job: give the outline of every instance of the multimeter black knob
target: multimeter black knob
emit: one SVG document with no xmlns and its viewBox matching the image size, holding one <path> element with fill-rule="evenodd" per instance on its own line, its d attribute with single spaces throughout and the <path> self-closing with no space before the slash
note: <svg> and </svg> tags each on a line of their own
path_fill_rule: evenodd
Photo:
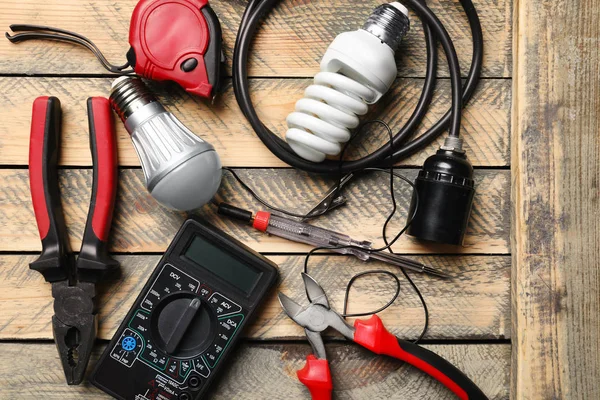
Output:
<svg viewBox="0 0 600 400">
<path fill-rule="evenodd" d="M 160 350 L 172 356 L 183 358 L 193 357 L 201 353 L 214 339 L 216 328 L 216 317 L 208 305 L 199 297 L 192 293 L 184 292 L 165 296 L 158 304 L 150 316 L 150 323 L 152 336 Z"/>
</svg>

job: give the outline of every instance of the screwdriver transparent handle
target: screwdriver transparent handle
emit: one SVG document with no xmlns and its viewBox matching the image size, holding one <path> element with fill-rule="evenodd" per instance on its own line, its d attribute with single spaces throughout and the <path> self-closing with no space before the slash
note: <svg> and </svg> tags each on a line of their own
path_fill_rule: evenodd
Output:
<svg viewBox="0 0 600 400">
<path fill-rule="evenodd" d="M 365 241 L 358 241 L 353 239 L 347 235 L 301 222 L 282 217 L 275 215 L 271 215 L 268 226 L 266 230 L 267 233 L 294 241 L 308 244 L 319 247 L 359 246 L 367 249 L 371 246 L 371 242 Z M 368 253 L 357 249 L 347 248 L 332 248 L 333 251 L 343 254 L 350 254 L 366 261 L 369 257 Z"/>
</svg>

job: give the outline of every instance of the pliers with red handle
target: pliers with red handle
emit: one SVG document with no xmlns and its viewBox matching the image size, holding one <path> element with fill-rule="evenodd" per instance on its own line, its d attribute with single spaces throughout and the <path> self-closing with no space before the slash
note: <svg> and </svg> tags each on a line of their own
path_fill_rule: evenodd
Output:
<svg viewBox="0 0 600 400">
<path fill-rule="evenodd" d="M 112 119 L 112 114 L 108 100 L 100 97 L 89 98 L 87 102 L 90 134 L 90 145 L 93 162 L 93 181 L 91 202 L 79 255 L 76 261 L 70 249 L 65 221 L 61 205 L 58 181 L 58 163 L 60 146 L 61 104 L 57 97 L 38 97 L 33 104 L 29 154 L 30 189 L 35 216 L 42 244 L 42 252 L 38 259 L 30 264 L 30 268 L 39 272 L 52 284 L 52 294 L 54 298 L 54 314 L 52 318 L 53 334 L 68 384 L 79 384 L 83 379 L 97 332 L 96 284 L 107 271 L 118 267 L 119 263 L 109 256 L 107 243 L 117 191 L 117 173 L 116 140 Z"/>
<path fill-rule="evenodd" d="M 298 304 L 282 293 L 278 295 L 281 305 L 286 314 L 295 322 L 304 328 L 309 342 L 313 350 L 314 354 L 308 356 L 306 366 L 297 372 L 299 380 L 309 389 L 313 400 L 330 400 L 333 387 L 330 370 L 326 355 L 323 341 L 320 334 L 330 327 L 341 333 L 342 335 L 377 354 L 387 355 L 406 362 L 425 372 L 443 384 L 461 399 L 478 400 L 487 400 L 485 394 L 465 375 L 456 367 L 438 355 L 416 344 L 398 338 L 387 331 L 379 317 L 374 314 L 369 320 L 356 320 L 353 326 L 349 325 L 338 313 L 331 309 L 326 295 L 323 289 L 311 276 L 302 273 L 307 296 L 310 302 L 305 308 Z"/>
</svg>

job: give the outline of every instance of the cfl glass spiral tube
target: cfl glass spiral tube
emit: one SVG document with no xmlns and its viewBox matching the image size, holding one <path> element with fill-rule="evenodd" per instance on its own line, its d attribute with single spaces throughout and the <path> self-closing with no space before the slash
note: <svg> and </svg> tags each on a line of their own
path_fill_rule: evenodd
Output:
<svg viewBox="0 0 600 400">
<path fill-rule="evenodd" d="M 336 155 L 340 153 L 342 145 L 350 139 L 352 130 L 359 125 L 359 117 L 367 113 L 369 104 L 377 102 L 388 90 L 396 77 L 397 72 L 395 53 L 409 28 L 408 10 L 399 3 L 395 2 L 378 6 L 371 14 L 362 28 L 356 31 L 343 33 L 337 36 L 328 48 L 320 64 L 320 72 L 314 77 L 314 84 L 306 89 L 304 98 L 296 102 L 295 111 L 287 116 L 288 129 L 286 133 L 286 140 L 292 149 L 300 156 L 310 161 L 317 162 L 323 161 L 327 155 Z"/>
</svg>

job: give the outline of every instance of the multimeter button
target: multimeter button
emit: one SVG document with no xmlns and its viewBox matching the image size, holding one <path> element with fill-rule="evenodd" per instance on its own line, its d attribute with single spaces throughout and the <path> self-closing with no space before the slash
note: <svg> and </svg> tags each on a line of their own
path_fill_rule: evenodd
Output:
<svg viewBox="0 0 600 400">
<path fill-rule="evenodd" d="M 168 364 L 166 371 L 167 373 L 176 379 L 180 378 L 179 377 L 179 362 L 176 360 L 170 360 Z"/>
<path fill-rule="evenodd" d="M 198 63 L 198 60 L 195 58 L 188 58 L 188 59 L 184 61 L 181 65 L 181 70 L 185 72 L 189 72 L 193 70 L 197 67 Z"/>
<path fill-rule="evenodd" d="M 190 360 L 186 360 L 184 361 L 180 361 L 179 370 L 179 375 L 184 378 L 185 378 L 193 367 L 192 361 Z"/>
<path fill-rule="evenodd" d="M 197 373 L 203 377 L 206 378 L 210 375 L 210 371 L 207 365 L 203 359 L 204 358 L 200 357 L 194 360 L 194 368 Z"/>
<path fill-rule="evenodd" d="M 204 298 L 207 298 L 211 293 L 212 292 L 210 288 L 205 285 L 203 285 L 200 287 L 199 294 L 200 296 Z"/>
<path fill-rule="evenodd" d="M 215 293 L 210 297 L 209 302 L 215 311 L 218 317 L 219 316 L 233 314 L 241 312 L 241 306 L 230 300 L 219 293 Z"/>
<path fill-rule="evenodd" d="M 122 339 L 121 344 L 122 348 L 126 351 L 130 351 L 134 350 L 137 346 L 137 341 L 134 337 L 130 336 L 127 336 Z"/>
</svg>

